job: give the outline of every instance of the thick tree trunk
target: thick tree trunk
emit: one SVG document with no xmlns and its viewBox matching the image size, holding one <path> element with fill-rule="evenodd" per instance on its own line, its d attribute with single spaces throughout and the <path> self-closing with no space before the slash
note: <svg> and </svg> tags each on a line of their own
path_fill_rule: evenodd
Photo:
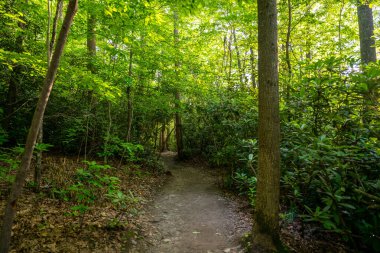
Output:
<svg viewBox="0 0 380 253">
<path fill-rule="evenodd" d="M 359 29 L 360 43 L 361 61 L 364 66 L 372 62 L 376 62 L 376 50 L 374 37 L 374 30 L 373 17 L 372 10 L 368 4 L 359 4 L 357 10 L 358 15 Z M 368 89 L 363 95 L 363 104 L 364 102 L 363 111 L 363 122 L 366 123 L 371 121 L 370 112 L 376 108 L 376 104 L 378 99 L 378 96 L 376 88 L 371 86 L 368 84 Z"/>
<path fill-rule="evenodd" d="M 276 0 L 258 0 L 258 44 L 259 48 L 258 52 L 259 66 L 259 128 L 258 132 L 259 144 L 258 167 L 258 175 L 255 218 L 255 224 L 253 228 L 253 252 L 270 252 L 277 251 L 280 245 L 279 232 L 279 215 L 280 159 L 280 128 L 279 105 L 278 76 L 278 60 L 277 37 L 277 17 Z"/>
<path fill-rule="evenodd" d="M 359 26 L 360 45 L 361 59 L 363 64 L 367 64 L 371 62 L 376 62 L 376 54 L 375 41 L 373 37 L 374 33 L 374 29 L 372 9 L 368 6 L 370 5 L 360 4 L 357 9 Z"/>
<path fill-rule="evenodd" d="M 29 170 L 34 148 L 39 130 L 50 94 L 53 86 L 59 63 L 73 19 L 77 10 L 78 0 L 70 0 L 66 14 L 52 59 L 51 64 L 48 69 L 39 100 L 37 104 L 36 108 L 29 131 L 26 142 L 25 149 L 19 169 L 17 173 L 15 181 L 11 189 L 10 195 L 4 210 L 4 216 L 0 239 L 0 253 L 8 253 L 11 239 L 11 231 L 14 217 L 16 213 L 16 206 L 18 199 L 22 192 L 26 177 Z"/>
</svg>

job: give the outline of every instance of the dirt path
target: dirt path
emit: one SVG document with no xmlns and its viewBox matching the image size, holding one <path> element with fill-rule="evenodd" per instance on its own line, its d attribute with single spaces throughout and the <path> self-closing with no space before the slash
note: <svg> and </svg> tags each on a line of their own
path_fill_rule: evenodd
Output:
<svg viewBox="0 0 380 253">
<path fill-rule="evenodd" d="M 219 190 L 216 184 L 216 178 L 210 174 L 207 170 L 190 166 L 186 164 L 175 164 L 173 154 L 165 154 L 164 159 L 167 169 L 171 171 L 172 175 L 169 181 L 161 190 L 145 215 L 151 224 L 151 228 L 143 245 L 138 245 L 134 251 L 135 252 L 174 253 L 190 253 L 243 252 L 239 246 L 239 240 L 243 234 L 250 230 L 249 217 L 238 211 L 238 204 L 231 200 L 226 199 Z"/>
</svg>

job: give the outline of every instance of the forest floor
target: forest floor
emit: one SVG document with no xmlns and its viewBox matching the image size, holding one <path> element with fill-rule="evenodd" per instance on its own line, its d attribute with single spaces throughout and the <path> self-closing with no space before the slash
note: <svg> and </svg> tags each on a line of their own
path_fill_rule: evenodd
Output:
<svg viewBox="0 0 380 253">
<path fill-rule="evenodd" d="M 187 163 L 176 163 L 174 160 L 174 153 L 167 152 L 162 155 L 167 169 L 173 175 L 157 195 L 151 205 L 143 216 L 146 221 L 145 236 L 144 240 L 140 240 L 138 244 L 131 252 L 178 253 L 189 253 L 244 252 L 240 245 L 240 240 L 245 232 L 249 232 L 251 225 L 249 212 L 241 212 L 242 203 L 226 198 L 217 185 L 217 177 L 210 171 L 200 166 L 193 166 Z"/>
<path fill-rule="evenodd" d="M 74 215 L 71 210 L 75 203 L 59 198 L 59 191 L 63 191 L 75 182 L 76 171 L 85 165 L 75 159 L 60 157 L 45 157 L 44 162 L 44 176 L 45 180 L 40 193 L 35 193 L 30 185 L 31 177 L 18 204 L 18 212 L 13 226 L 11 252 L 33 252 L 92 253 L 100 252 L 109 253 L 188 253 L 237 253 L 244 252 L 242 241 L 249 241 L 247 234 L 251 230 L 252 218 L 252 209 L 247 200 L 222 190 L 220 171 L 208 169 L 204 164 L 192 162 L 183 163 L 175 161 L 175 152 L 162 153 L 166 174 L 147 170 L 142 167 L 127 166 L 120 168 L 111 168 L 106 172 L 120 179 L 121 190 L 125 193 L 133 196 L 134 201 L 130 203 L 126 209 L 120 210 L 103 198 L 104 193 L 99 192 L 98 198 L 83 217 Z M 289 223 L 281 222 L 281 238 L 291 252 L 347 252 L 336 237 L 316 237 L 312 232 L 314 228 L 302 224 L 299 219 Z M 0 213 L 3 209 L 9 184 L 0 183 Z"/>
<path fill-rule="evenodd" d="M 96 198 L 84 215 L 73 215 L 72 209 L 77 203 L 62 198 L 62 193 L 66 192 L 76 182 L 76 174 L 78 169 L 87 166 L 76 158 L 53 156 L 46 156 L 44 160 L 43 182 L 39 193 L 35 193 L 31 184 L 33 178 L 29 175 L 23 194 L 17 204 L 17 213 L 12 230 L 11 252 L 40 253 L 79 253 L 108 253 L 127 252 L 131 245 L 133 245 L 139 236 L 140 227 L 138 217 L 139 213 L 143 211 L 145 204 L 151 200 L 158 188 L 162 186 L 167 179 L 166 175 L 148 170 L 142 167 L 124 166 L 120 168 L 108 168 L 106 174 L 120 179 L 120 189 L 129 196 L 133 195 L 133 202 L 128 204 L 128 208 L 120 210 L 104 197 L 106 192 L 96 192 Z M 4 181 L 0 183 L 0 222 L 10 184 Z M 9 174 L 16 174 L 15 169 Z"/>
</svg>

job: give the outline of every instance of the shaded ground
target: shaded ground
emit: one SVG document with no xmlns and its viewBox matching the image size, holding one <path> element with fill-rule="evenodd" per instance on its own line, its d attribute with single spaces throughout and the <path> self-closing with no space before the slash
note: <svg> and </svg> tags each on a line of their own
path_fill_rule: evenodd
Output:
<svg viewBox="0 0 380 253">
<path fill-rule="evenodd" d="M 245 232 L 250 231 L 251 217 L 249 205 L 241 199 L 226 198 L 217 185 L 218 175 L 199 165 L 181 164 L 174 163 L 174 153 L 166 153 L 163 158 L 167 170 L 171 171 L 172 175 L 167 176 L 151 172 L 143 168 L 128 166 L 118 169 L 114 168 L 107 171 L 110 175 L 119 177 L 121 189 L 125 194 L 132 194 L 137 201 L 129 203 L 126 209 L 119 210 L 104 198 L 104 193 L 99 192 L 97 199 L 83 219 L 70 215 L 70 210 L 75 203 L 63 200 L 59 192 L 67 188 L 76 181 L 76 170 L 85 165 L 75 160 L 63 157 L 45 157 L 44 162 L 44 176 L 43 191 L 35 194 L 30 186 L 30 178 L 18 205 L 18 212 L 13 226 L 11 252 L 24 252 L 33 253 L 56 252 L 69 253 L 73 252 L 90 253 L 102 252 L 107 253 L 127 252 L 138 253 L 180 253 L 207 253 L 228 252 L 233 253 L 242 252 L 238 242 Z M 335 235 L 313 233 L 317 227 L 302 223 L 299 218 L 291 222 L 281 221 L 281 239 L 291 252 L 305 252 L 310 253 L 323 252 L 354 252 L 344 246 L 344 242 Z M 9 185 L 0 181 L 0 223 Z"/>
<path fill-rule="evenodd" d="M 12 232 L 11 253 L 54 253 L 108 253 L 127 252 L 130 243 L 134 242 L 138 236 L 139 226 L 138 213 L 149 200 L 167 177 L 149 171 L 143 168 L 135 168 L 128 166 L 118 169 L 114 168 L 107 170 L 107 174 L 119 177 L 121 189 L 125 194 L 133 194 L 137 202 L 129 203 L 126 209 L 119 210 L 104 197 L 104 192 L 100 192 L 89 210 L 83 218 L 71 215 L 71 208 L 75 203 L 63 200 L 59 192 L 63 192 L 67 187 L 76 182 L 75 174 L 77 169 L 86 165 L 73 159 L 62 157 L 45 157 L 44 166 L 42 193 L 34 193 L 30 186 L 31 178 L 29 177 L 23 194 L 18 203 L 18 212 L 16 216 Z M 0 181 L 0 225 L 2 218 L 2 213 L 6 200 L 9 184 Z M 15 170 L 10 173 L 15 174 Z"/>
<path fill-rule="evenodd" d="M 145 238 L 131 252 L 147 252 L 162 253 L 172 252 L 190 253 L 203 252 L 207 253 L 226 252 L 243 252 L 239 245 L 239 241 L 243 234 L 250 230 L 250 223 L 249 216 L 238 211 L 239 205 L 234 201 L 225 198 L 218 188 L 217 183 L 217 178 L 205 169 L 187 164 L 175 164 L 173 153 L 164 153 L 163 158 L 168 170 L 173 174 L 168 183 L 162 188 L 148 210 L 143 216 L 149 224 L 145 232 Z"/>
</svg>

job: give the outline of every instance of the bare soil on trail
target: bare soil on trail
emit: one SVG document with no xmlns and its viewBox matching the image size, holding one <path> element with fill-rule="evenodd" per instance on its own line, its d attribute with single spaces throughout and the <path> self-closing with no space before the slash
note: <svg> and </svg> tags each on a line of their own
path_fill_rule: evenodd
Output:
<svg viewBox="0 0 380 253">
<path fill-rule="evenodd" d="M 239 242 L 244 233 L 248 232 L 251 228 L 249 213 L 239 210 L 240 204 L 236 201 L 226 198 L 217 185 L 217 177 L 207 169 L 183 163 L 175 163 L 175 153 L 164 153 L 163 158 L 166 168 L 172 174 L 166 185 L 162 187 L 148 209 L 146 213 L 142 215 L 149 225 L 145 229 L 144 239 L 139 241 L 131 252 L 174 253 L 192 253 L 243 252 Z"/>
</svg>

